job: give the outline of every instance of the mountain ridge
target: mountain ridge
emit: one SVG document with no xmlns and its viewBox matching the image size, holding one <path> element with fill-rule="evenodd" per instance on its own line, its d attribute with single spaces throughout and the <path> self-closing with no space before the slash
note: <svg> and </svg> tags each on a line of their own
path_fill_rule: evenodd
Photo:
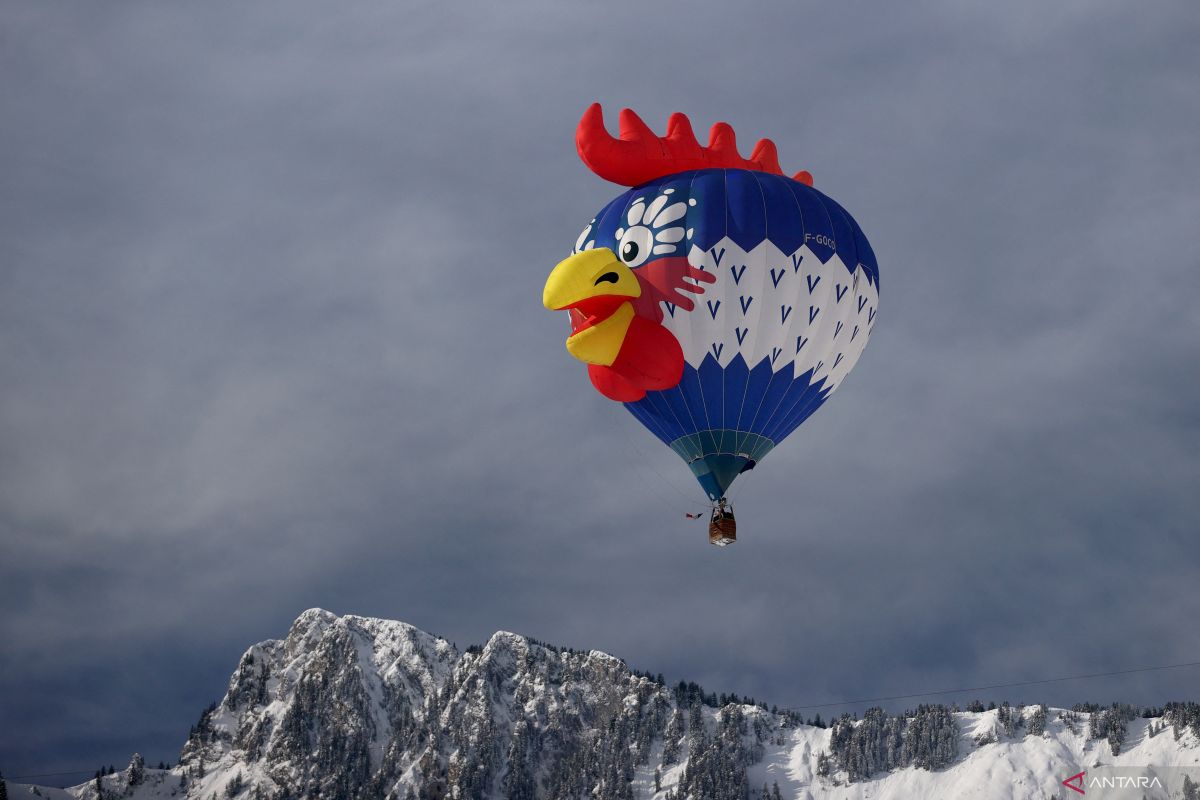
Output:
<svg viewBox="0 0 1200 800">
<path fill-rule="evenodd" d="M 1200 783 L 1200 705 L 1172 704 L 1148 720 L 1126 705 L 1075 711 L 1033 706 L 967 711 L 929 704 L 896 716 L 877 708 L 818 727 L 789 712 L 706 693 L 693 682 L 669 686 L 608 653 L 560 648 L 508 631 L 496 631 L 485 644 L 460 651 L 454 644 L 407 623 L 310 609 L 297 616 L 284 638 L 261 641 L 242 653 L 221 701 L 207 708 L 191 731 L 175 767 L 159 771 L 134 762 L 126 770 L 64 790 L 33 787 L 50 800 L 91 800 L 234 797 L 276 800 L 307 798 L 440 798 L 725 800 L 762 798 L 1059 797 L 1065 780 L 1079 772 L 1142 768 L 1170 769 L 1175 792 L 1184 778 Z"/>
</svg>

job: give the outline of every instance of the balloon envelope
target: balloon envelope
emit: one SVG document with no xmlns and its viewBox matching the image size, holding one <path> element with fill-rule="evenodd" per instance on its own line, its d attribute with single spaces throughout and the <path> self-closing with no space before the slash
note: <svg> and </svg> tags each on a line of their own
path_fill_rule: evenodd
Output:
<svg viewBox="0 0 1200 800">
<path fill-rule="evenodd" d="M 665 302 L 662 324 L 678 339 L 685 361 L 679 385 L 625 404 L 632 415 L 687 463 L 710 499 L 722 498 L 738 475 L 757 464 L 826 401 L 858 360 L 874 325 L 878 306 L 879 275 L 875 257 L 859 226 L 847 212 L 820 191 L 785 176 L 740 169 L 703 169 L 664 176 L 626 191 L 603 208 L 580 236 L 575 251 L 599 248 L 628 253 L 630 242 L 649 259 L 633 268 L 635 274 L 656 258 L 686 256 L 690 265 L 712 274 L 716 282 L 702 284 L 691 310 Z"/>
</svg>

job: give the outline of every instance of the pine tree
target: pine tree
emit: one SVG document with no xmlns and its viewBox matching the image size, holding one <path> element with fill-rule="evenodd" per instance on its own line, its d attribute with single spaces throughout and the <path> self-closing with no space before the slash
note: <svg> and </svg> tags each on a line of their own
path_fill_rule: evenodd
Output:
<svg viewBox="0 0 1200 800">
<path fill-rule="evenodd" d="M 683 733 L 684 717 L 681 711 L 677 708 L 673 710 L 663 735 L 664 743 L 662 757 L 663 765 L 669 766 L 677 762 L 679 754 L 679 746 Z"/>
<path fill-rule="evenodd" d="M 3 777 L 3 773 L 0 771 L 0 800 L 8 800 L 6 782 Z"/>
<path fill-rule="evenodd" d="M 998 719 L 1006 736 L 1011 738 L 1016 736 L 1016 731 L 1023 725 L 1023 714 L 1022 707 L 1018 706 L 1014 708 L 1005 701 L 998 709 Z"/>
<path fill-rule="evenodd" d="M 1046 730 L 1047 713 L 1048 709 L 1043 703 L 1036 707 L 1027 724 L 1027 731 L 1029 735 L 1038 736 L 1042 736 Z"/>
</svg>

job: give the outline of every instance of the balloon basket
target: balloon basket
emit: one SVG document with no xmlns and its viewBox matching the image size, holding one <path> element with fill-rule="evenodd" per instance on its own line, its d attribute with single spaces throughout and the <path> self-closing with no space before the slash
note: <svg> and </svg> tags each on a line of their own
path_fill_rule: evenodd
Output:
<svg viewBox="0 0 1200 800">
<path fill-rule="evenodd" d="M 709 528 L 709 539 L 711 544 L 719 547 L 723 547 L 736 542 L 736 521 L 732 509 L 728 507 L 722 497 L 718 507 L 714 508 Z"/>
</svg>

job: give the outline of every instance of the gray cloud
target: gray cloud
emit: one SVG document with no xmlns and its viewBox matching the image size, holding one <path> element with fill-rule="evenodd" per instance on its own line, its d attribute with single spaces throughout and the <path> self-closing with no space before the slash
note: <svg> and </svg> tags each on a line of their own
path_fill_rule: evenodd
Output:
<svg viewBox="0 0 1200 800">
<path fill-rule="evenodd" d="M 0 173 L 0 609 L 0 767 L 10 773 L 123 761 L 132 749 L 169 759 L 202 705 L 219 695 L 237 654 L 311 606 L 403 619 L 467 645 L 501 628 L 623 656 L 634 666 L 787 705 L 1196 659 L 1188 631 L 1196 615 L 1200 321 L 1194 220 L 1199 218 L 1196 17 L 1185 3 L 1136 10 L 1114 3 L 846 8 L 513 4 L 467 7 L 412 3 L 330 12 L 318 4 L 80 7 L 23 2 L 0 11 Z M 698 503 L 685 466 L 593 391 L 562 349 L 564 322 L 537 305 L 542 279 L 614 189 L 585 171 L 573 152 L 573 124 L 596 98 L 610 111 L 629 104 L 659 131 L 670 111 L 688 111 L 698 131 L 726 118 L 744 143 L 772 136 L 787 169 L 805 168 L 862 223 L 882 261 L 883 320 L 860 365 L 833 401 L 755 471 L 736 494 L 745 543 L 717 552 L 679 512 Z M 1194 670 L 1015 691 L 1009 699 L 1157 702 L 1196 694 Z"/>
</svg>

